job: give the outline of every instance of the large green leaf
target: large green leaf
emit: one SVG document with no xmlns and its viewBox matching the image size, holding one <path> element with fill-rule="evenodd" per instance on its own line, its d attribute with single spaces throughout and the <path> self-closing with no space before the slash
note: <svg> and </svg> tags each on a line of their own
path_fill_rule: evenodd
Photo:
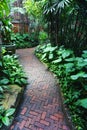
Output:
<svg viewBox="0 0 87 130">
<path fill-rule="evenodd" d="M 64 59 L 66 60 L 64 61 L 71 62 L 75 61 L 75 57 L 71 58 Z"/>
<path fill-rule="evenodd" d="M 66 63 L 68 64 L 64 64 L 64 65 L 66 72 L 71 72 L 75 70 L 74 65 L 74 63 Z"/>
<path fill-rule="evenodd" d="M 82 57 L 87 58 L 87 50 L 86 50 L 84 51 L 83 52 Z"/>
<path fill-rule="evenodd" d="M 47 53 L 43 54 L 41 60 L 43 60 L 45 58 L 47 54 L 45 54 Z"/>
<path fill-rule="evenodd" d="M 1 80 L 0 83 L 3 84 L 8 84 L 9 82 L 10 81 L 6 78 L 5 78 Z"/>
<path fill-rule="evenodd" d="M 23 84 L 27 84 L 27 80 L 24 78 L 22 78 L 20 79 Z"/>
<path fill-rule="evenodd" d="M 0 60 L 0 66 L 2 66 L 2 62 Z"/>
<path fill-rule="evenodd" d="M 51 52 L 49 55 L 49 59 L 53 59 L 53 54 Z"/>
<path fill-rule="evenodd" d="M 86 109 L 87 109 L 87 98 L 79 100 L 75 103 L 77 103 L 77 105 L 81 106 Z"/>
<path fill-rule="evenodd" d="M 69 56 L 71 55 L 72 51 L 68 50 L 65 50 L 62 54 L 62 56 L 64 59 Z"/>
<path fill-rule="evenodd" d="M 64 64 L 65 68 L 71 68 L 75 65 L 72 63 L 66 63 L 68 64 Z"/>
<path fill-rule="evenodd" d="M 1 85 L 0 88 L 0 93 L 3 92 L 3 89 Z"/>
<path fill-rule="evenodd" d="M 11 108 L 7 110 L 6 113 L 6 117 L 13 115 L 13 114 L 15 111 L 15 109 L 13 108 Z"/>
<path fill-rule="evenodd" d="M 4 125 L 8 126 L 10 124 L 9 119 L 9 118 L 5 116 L 5 117 L 2 118 L 2 121 Z"/>
<path fill-rule="evenodd" d="M 84 85 L 84 88 L 87 92 L 87 85 Z"/>
<path fill-rule="evenodd" d="M 62 58 L 60 58 L 51 62 L 55 64 L 56 63 L 60 63 L 62 60 Z"/>
<path fill-rule="evenodd" d="M 77 79 L 82 77 L 83 78 L 87 78 L 87 74 L 84 73 L 86 72 L 80 72 L 75 75 L 72 75 L 71 78 L 73 80 L 77 80 Z"/>
</svg>

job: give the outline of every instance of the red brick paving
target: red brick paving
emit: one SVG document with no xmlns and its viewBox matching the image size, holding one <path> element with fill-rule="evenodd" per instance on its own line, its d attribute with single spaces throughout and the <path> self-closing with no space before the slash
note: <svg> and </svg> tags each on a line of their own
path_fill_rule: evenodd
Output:
<svg viewBox="0 0 87 130">
<path fill-rule="evenodd" d="M 61 97 L 60 93 L 59 88 L 54 77 L 40 61 L 35 57 L 34 53 L 34 49 L 30 48 L 32 49 L 21 49 L 17 51 L 17 53 L 19 56 L 20 61 L 24 68 L 28 77 L 29 84 L 26 89 L 21 105 L 17 114 L 10 129 L 11 130 L 71 130 L 69 126 L 68 119 L 67 121 L 66 117 L 63 112 L 62 105 Z"/>
</svg>

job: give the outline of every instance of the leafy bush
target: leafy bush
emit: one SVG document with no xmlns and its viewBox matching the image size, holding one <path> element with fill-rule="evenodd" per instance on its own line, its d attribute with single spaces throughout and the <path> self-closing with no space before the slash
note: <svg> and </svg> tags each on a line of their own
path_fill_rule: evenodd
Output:
<svg viewBox="0 0 87 130">
<path fill-rule="evenodd" d="M 0 61 L 0 106 L 1 104 L 0 109 L 0 128 L 4 127 L 2 126 L 4 125 L 8 126 L 11 122 L 11 119 L 13 114 L 15 110 L 14 108 L 11 108 L 7 110 L 6 109 L 2 107 L 2 103 L 1 102 L 4 97 L 4 93 L 7 92 L 8 94 L 11 90 L 9 86 L 9 84 L 17 84 L 21 86 L 21 87 L 27 84 L 27 79 L 26 81 L 25 73 L 23 71 L 22 67 L 19 63 L 16 56 L 5 55 L 5 57 L 4 55 Z"/>
<path fill-rule="evenodd" d="M 84 115 L 86 115 L 87 107 L 87 50 L 83 51 L 82 56 L 80 57 L 75 57 L 73 51 L 66 49 L 63 46 L 59 48 L 57 47 L 52 47 L 51 44 L 47 44 L 49 45 L 39 46 L 36 50 L 36 54 L 40 59 L 42 61 L 48 64 L 48 66 L 52 72 L 56 74 L 59 79 L 59 81 L 62 91 L 64 94 L 65 99 L 64 103 L 66 103 L 70 110 L 71 116 L 77 130 L 86 130 L 87 128 L 87 117 Z"/>
<path fill-rule="evenodd" d="M 48 24 L 48 33 L 50 34 L 50 38 L 51 42 L 52 42 L 56 45 L 63 45 L 67 48 L 72 48 L 72 49 L 75 53 L 77 56 L 81 54 L 82 50 L 87 49 L 87 36 L 86 38 L 87 30 L 87 0 L 82 1 L 72 0 L 53 0 L 51 1 L 48 0 L 44 1 L 43 9 L 44 19 L 45 22 L 45 19 Z M 28 1 L 30 0 L 26 0 Z"/>
<path fill-rule="evenodd" d="M 40 31 L 39 34 L 39 43 L 41 44 L 46 43 L 48 38 L 48 34 L 46 32 L 42 31 Z"/>
<path fill-rule="evenodd" d="M 5 110 L 1 105 L 0 107 L 0 128 L 2 128 L 3 124 L 7 126 L 9 126 L 11 122 L 12 115 L 14 114 L 15 110 L 16 109 L 12 108 Z"/>
<path fill-rule="evenodd" d="M 49 44 L 45 44 L 45 45 L 39 45 L 36 50 L 36 53 L 38 57 L 41 58 L 41 60 L 47 62 L 49 61 L 49 62 L 52 61 L 53 58 L 56 57 L 55 51 L 57 49 L 57 47 L 52 47 L 50 43 Z M 39 52 L 41 52 L 39 53 Z M 41 53 L 41 54 L 40 54 Z"/>
<path fill-rule="evenodd" d="M 29 34 L 22 34 L 18 33 L 14 34 L 14 32 L 11 36 L 11 41 L 15 43 L 16 45 L 17 50 L 19 48 L 24 48 L 33 47 L 37 45 L 38 43 L 38 38 L 37 34 L 33 33 Z"/>
<path fill-rule="evenodd" d="M 27 82 L 25 75 L 25 73 L 23 71 L 22 67 L 19 63 L 16 56 L 13 56 L 7 55 L 3 57 L 3 62 L 5 70 L 2 71 L 6 74 L 10 84 L 17 84 L 21 86 L 24 86 Z"/>
</svg>

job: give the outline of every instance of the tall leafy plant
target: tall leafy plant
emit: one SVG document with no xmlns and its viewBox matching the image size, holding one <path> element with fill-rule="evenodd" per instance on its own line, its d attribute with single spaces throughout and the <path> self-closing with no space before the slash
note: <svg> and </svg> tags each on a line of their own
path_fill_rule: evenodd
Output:
<svg viewBox="0 0 87 130">
<path fill-rule="evenodd" d="M 13 24 L 12 26 L 12 20 L 11 16 L 14 15 L 15 12 L 19 12 L 23 14 L 25 13 L 23 8 L 21 7 L 13 7 L 13 3 L 17 0 L 1 0 L 0 3 L 0 21 L 2 21 L 2 25 L 1 29 L 2 39 L 3 43 L 8 44 L 11 42 L 11 38 L 12 28 Z"/>
<path fill-rule="evenodd" d="M 87 13 L 87 2 L 86 0 L 84 1 L 68 0 L 57 0 L 59 1 L 53 0 L 49 0 L 51 1 L 46 0 L 46 3 L 44 5 L 44 11 L 45 17 L 49 25 L 50 34 L 53 39 L 54 43 L 56 43 L 56 45 L 63 45 L 68 48 L 72 48 L 78 56 L 81 52 L 84 48 L 87 48 L 86 42 L 87 40 L 86 36 L 87 32 L 87 17 L 86 19 Z M 78 49 L 78 54 L 77 52 Z"/>
</svg>

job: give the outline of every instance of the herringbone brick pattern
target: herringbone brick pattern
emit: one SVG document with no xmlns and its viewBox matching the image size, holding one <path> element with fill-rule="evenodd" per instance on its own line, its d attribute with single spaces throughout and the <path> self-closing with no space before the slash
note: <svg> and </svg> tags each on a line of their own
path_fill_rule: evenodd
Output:
<svg viewBox="0 0 87 130">
<path fill-rule="evenodd" d="M 23 49 L 19 50 L 18 49 L 17 53 L 19 56 L 20 61 L 22 64 L 26 72 L 29 79 L 29 85 L 28 85 L 24 95 L 23 100 L 20 107 L 18 112 L 14 120 L 13 124 L 10 129 L 11 130 L 70 130 L 68 123 L 62 109 L 62 104 L 61 99 L 60 90 L 53 75 L 51 74 L 43 64 L 38 61 L 38 60 L 34 55 L 34 49 L 27 49 L 21 50 Z"/>
</svg>

